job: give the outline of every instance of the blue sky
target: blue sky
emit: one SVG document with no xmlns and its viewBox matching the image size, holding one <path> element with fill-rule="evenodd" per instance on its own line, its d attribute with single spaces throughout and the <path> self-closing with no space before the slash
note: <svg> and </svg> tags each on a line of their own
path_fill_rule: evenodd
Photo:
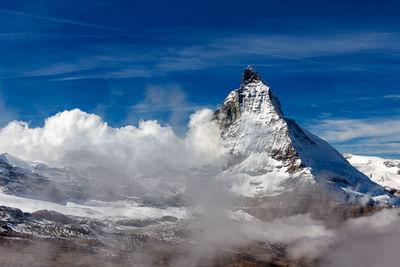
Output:
<svg viewBox="0 0 400 267">
<path fill-rule="evenodd" d="M 280 98 L 286 116 L 297 120 L 301 125 L 326 139 L 342 152 L 387 156 L 400 158 L 400 17 L 400 4 L 388 1 L 268 1 L 77 1 L 13 1 L 1 0 L 0 6 L 0 125 L 4 126 L 11 120 L 29 121 L 32 127 L 41 126 L 46 118 L 66 109 L 77 108 L 100 115 L 112 126 L 136 125 L 140 119 L 157 119 L 163 124 L 172 125 L 177 133 L 183 133 L 189 116 L 194 110 L 204 107 L 213 109 L 220 104 L 228 93 L 240 85 L 242 71 L 249 63 L 260 73 Z"/>
</svg>

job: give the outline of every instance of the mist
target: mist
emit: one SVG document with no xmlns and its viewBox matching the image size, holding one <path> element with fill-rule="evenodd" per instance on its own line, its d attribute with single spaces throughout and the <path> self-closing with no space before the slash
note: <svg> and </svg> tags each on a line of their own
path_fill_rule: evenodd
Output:
<svg viewBox="0 0 400 267">
<path fill-rule="evenodd" d="M 197 266 L 203 264 L 210 264 L 222 254 L 252 248 L 263 248 L 263 254 L 256 256 L 263 260 L 277 257 L 266 248 L 277 245 L 282 247 L 283 257 L 301 265 L 332 266 L 391 266 L 397 263 L 397 245 L 400 241 L 400 220 L 397 209 L 385 209 L 369 216 L 345 220 L 334 225 L 326 223 L 335 217 L 328 209 L 322 218 L 307 212 L 297 214 L 283 213 L 276 217 L 272 216 L 266 219 L 241 207 L 246 199 L 239 198 L 229 193 L 232 181 L 240 181 L 233 172 L 230 178 L 231 183 L 225 178 L 220 180 L 218 174 L 226 168 L 228 163 L 227 152 L 221 143 L 219 127 L 211 121 L 212 111 L 206 108 L 191 114 L 187 132 L 182 136 L 176 134 L 171 126 L 164 126 L 153 120 L 141 121 L 137 127 L 129 125 L 121 128 L 110 127 L 99 116 L 76 109 L 69 111 L 64 111 L 46 119 L 43 127 L 31 128 L 27 122 L 12 121 L 0 131 L 0 152 L 11 154 L 25 160 L 45 163 L 52 167 L 65 168 L 74 167 L 81 175 L 91 170 L 95 184 L 109 185 L 108 190 L 113 190 L 129 181 L 134 181 L 150 190 L 154 189 L 148 181 L 154 181 L 180 184 L 184 189 L 184 193 L 189 199 L 184 208 L 191 214 L 189 221 L 191 225 L 186 244 L 169 263 L 170 266 Z M 288 209 L 299 198 L 293 194 L 280 204 L 282 209 Z M 324 201 L 316 201 L 310 205 L 322 210 L 327 208 Z M 150 247 L 142 253 L 150 255 L 155 251 Z M 147 261 L 146 265 L 158 265 Z"/>
</svg>

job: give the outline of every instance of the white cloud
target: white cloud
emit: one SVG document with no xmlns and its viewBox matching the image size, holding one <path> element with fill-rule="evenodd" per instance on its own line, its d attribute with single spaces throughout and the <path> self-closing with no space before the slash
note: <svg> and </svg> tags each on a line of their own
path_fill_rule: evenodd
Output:
<svg viewBox="0 0 400 267">
<path fill-rule="evenodd" d="M 93 167 L 107 167 L 125 176 L 149 177 L 172 176 L 177 173 L 184 171 L 194 166 L 200 166 L 206 164 L 221 164 L 223 160 L 220 152 L 221 148 L 219 142 L 219 131 L 216 125 L 209 121 L 213 111 L 205 109 L 194 113 L 191 117 L 187 134 L 182 138 L 175 135 L 171 127 L 161 127 L 157 122 L 152 120 L 140 122 L 139 127 L 129 126 L 118 128 L 109 127 L 98 115 L 86 113 L 78 109 L 61 112 L 47 119 L 43 127 L 31 128 L 27 123 L 14 121 L 10 123 L 0 131 L 0 152 L 6 152 L 27 160 L 44 162 L 56 167 L 71 166 L 82 169 Z"/>
<path fill-rule="evenodd" d="M 400 218 L 398 214 L 398 209 L 392 210 L 383 210 L 373 215 L 350 220 L 344 224 L 341 228 L 336 231 L 335 238 L 335 244 L 329 252 L 325 254 L 324 260 L 322 266 L 363 266 L 367 267 L 390 266 L 394 266 L 398 265 L 398 245 L 400 241 Z"/>
<path fill-rule="evenodd" d="M 319 124 L 311 127 L 312 130 L 320 134 L 325 140 L 332 142 L 339 142 L 346 141 L 357 138 L 373 137 L 377 137 L 389 139 L 393 141 L 400 141 L 400 137 L 398 134 L 400 131 L 400 118 L 384 118 L 380 119 L 374 118 L 376 119 L 352 119 L 334 120 L 330 119 L 326 120 L 322 120 Z"/>
<path fill-rule="evenodd" d="M 311 130 L 324 139 L 332 143 L 342 152 L 365 154 L 400 154 L 400 117 L 391 117 L 389 118 L 355 119 L 350 119 L 332 120 L 334 119 L 323 120 L 315 124 L 310 126 Z"/>
<path fill-rule="evenodd" d="M 384 98 L 396 99 L 400 99 L 400 95 L 385 95 Z"/>
</svg>

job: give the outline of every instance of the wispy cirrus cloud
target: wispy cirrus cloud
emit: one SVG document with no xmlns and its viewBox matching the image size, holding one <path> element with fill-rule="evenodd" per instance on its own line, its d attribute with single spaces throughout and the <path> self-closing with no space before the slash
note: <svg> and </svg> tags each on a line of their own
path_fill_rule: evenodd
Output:
<svg viewBox="0 0 400 267">
<path fill-rule="evenodd" d="M 70 24 L 99 29 L 106 30 L 122 32 L 128 33 L 129 31 L 124 29 L 113 27 L 106 26 L 95 24 L 88 23 L 72 20 L 57 18 L 39 15 L 30 13 L 13 10 L 7 9 L 0 9 L 0 12 L 15 15 L 24 16 L 33 18 L 43 20 L 59 23 Z"/>
<path fill-rule="evenodd" d="M 342 152 L 358 153 L 363 154 L 400 155 L 400 117 L 387 117 L 385 118 L 357 119 L 342 119 L 338 120 L 330 119 L 320 121 L 309 128 L 324 139 L 333 144 Z"/>
<path fill-rule="evenodd" d="M 323 57 L 328 57 L 335 55 L 373 51 L 377 49 L 384 51 L 390 51 L 397 48 L 397 44 L 400 40 L 400 33 L 395 32 L 391 33 L 377 33 L 361 33 L 320 36 L 260 35 L 238 35 L 234 37 L 215 39 L 203 45 L 192 46 L 171 50 L 166 54 L 156 66 L 161 70 L 172 69 L 180 70 L 189 68 L 194 69 L 201 69 L 217 65 L 238 65 L 245 61 L 253 61 L 257 59 L 262 62 L 269 58 L 268 62 L 273 62 L 277 65 L 290 62 L 295 63 L 300 62 L 313 65 L 317 65 L 319 69 L 322 65 L 330 68 L 347 70 L 371 72 L 379 72 L 379 71 L 349 64 L 340 64 L 323 60 Z"/>
<path fill-rule="evenodd" d="M 17 41 L 40 40 L 47 40 L 51 39 L 53 40 L 76 39 L 89 39 L 94 40 L 104 38 L 104 36 L 100 36 L 96 34 L 71 34 L 51 32 L 47 33 L 39 32 L 33 32 L 26 31 L 28 32 L 0 32 L 0 40 L 7 41 Z M 106 35 L 111 38 L 117 35 L 113 33 Z"/>
<path fill-rule="evenodd" d="M 400 95 L 385 95 L 384 98 L 395 99 L 400 99 Z"/>
<path fill-rule="evenodd" d="M 322 72 L 353 71 L 369 72 L 384 75 L 391 75 L 384 64 L 365 67 L 352 61 L 346 62 L 335 62 L 331 57 L 341 55 L 355 53 L 366 53 L 377 50 L 381 51 L 381 56 L 390 55 L 400 41 L 400 33 L 395 32 L 387 33 L 378 33 L 361 33 L 321 36 L 260 35 L 237 35 L 233 37 L 205 38 L 202 43 L 190 44 L 179 46 L 174 45 L 158 47 L 157 45 L 141 46 L 131 44 L 115 43 L 104 45 L 95 44 L 80 46 L 73 50 L 65 52 L 63 63 L 51 62 L 32 66 L 28 64 L 30 69 L 22 71 L 14 70 L 14 77 L 22 76 L 29 77 L 60 75 L 57 79 L 64 80 L 95 78 L 123 78 L 156 76 L 174 72 L 203 70 L 215 67 L 242 66 L 250 63 L 255 66 L 264 66 L 280 69 L 285 72 Z M 190 40 L 193 36 L 188 35 L 186 39 Z"/>
<path fill-rule="evenodd" d="M 40 33 L 30 32 L 11 32 L 5 33 L 7 32 L 1 32 L 0 35 L 0 40 L 11 41 L 21 40 L 34 39 L 53 38 L 63 38 L 63 35 L 59 34 Z"/>
<path fill-rule="evenodd" d="M 324 55 L 356 52 L 368 50 L 381 49 L 396 49 L 396 42 L 400 40 L 400 34 L 397 32 L 372 32 L 368 33 L 339 34 L 329 35 L 307 35 L 303 36 L 279 35 L 244 35 L 232 38 L 228 38 L 214 42 L 212 46 L 224 49 L 230 47 L 230 51 L 239 51 L 243 50 L 245 53 L 254 54 L 268 53 L 280 57 L 314 57 Z"/>
</svg>

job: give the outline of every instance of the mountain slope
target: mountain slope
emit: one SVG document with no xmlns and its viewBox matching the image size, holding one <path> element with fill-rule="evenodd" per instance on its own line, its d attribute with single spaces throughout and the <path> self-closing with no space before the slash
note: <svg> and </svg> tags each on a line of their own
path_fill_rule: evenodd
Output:
<svg viewBox="0 0 400 267">
<path fill-rule="evenodd" d="M 368 156 L 363 156 L 348 154 L 344 154 L 344 156 L 349 162 L 351 164 L 366 175 L 373 181 L 379 184 L 389 191 L 393 191 L 394 190 L 400 192 L 400 160 L 396 160 L 386 159 L 378 157 Z"/>
<path fill-rule="evenodd" d="M 180 199 L 180 194 L 174 192 L 175 188 L 164 184 L 160 182 L 158 186 L 155 186 L 148 189 L 129 177 L 123 176 L 108 166 L 84 169 L 79 171 L 71 167 L 58 168 L 50 167 L 42 163 L 26 161 L 5 152 L 5 154 L 0 154 L 0 190 L 6 194 L 18 196 L 24 198 L 34 199 L 64 204 L 70 201 L 81 201 L 96 200 L 105 202 L 130 200 L 145 205 L 162 207 L 169 206 L 178 206 Z"/>
<path fill-rule="evenodd" d="M 244 71 L 240 88 L 231 92 L 214 114 L 213 118 L 221 127 L 223 143 L 228 152 L 230 163 L 224 175 L 237 178 L 232 184 L 232 188 L 235 192 L 249 197 L 257 195 L 275 195 L 303 187 L 321 187 L 339 201 L 344 202 L 361 202 L 366 203 L 370 201 L 386 204 L 399 203 L 397 198 L 385 192 L 384 188 L 375 183 L 348 163 L 344 157 L 325 141 L 303 129 L 293 120 L 284 117 L 279 100 L 267 84 L 253 68 L 249 67 Z"/>
<path fill-rule="evenodd" d="M 0 190 L 5 193 L 22 197 L 37 199 L 59 203 L 64 202 L 71 197 L 65 192 L 61 192 L 54 183 L 48 177 L 48 175 L 42 175 L 45 173 L 40 171 L 40 169 L 51 170 L 42 165 L 24 161 L 12 156 L 8 154 L 0 154 Z"/>
</svg>

